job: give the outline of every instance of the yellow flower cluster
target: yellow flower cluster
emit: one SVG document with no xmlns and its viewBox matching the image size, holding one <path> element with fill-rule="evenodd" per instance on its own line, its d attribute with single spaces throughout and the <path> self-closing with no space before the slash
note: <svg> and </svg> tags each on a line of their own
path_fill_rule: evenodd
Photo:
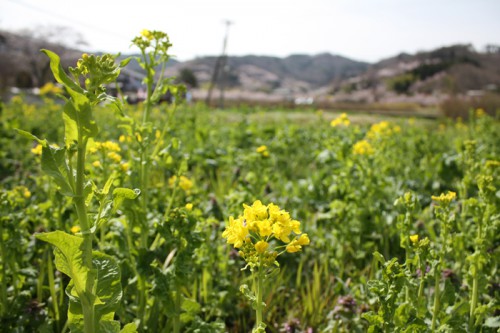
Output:
<svg viewBox="0 0 500 333">
<path fill-rule="evenodd" d="M 289 213 L 281 209 L 276 204 L 263 205 L 260 200 L 256 200 L 251 206 L 244 204 L 244 213 L 236 219 L 230 216 L 229 223 L 222 235 L 226 239 L 228 244 L 233 244 L 235 248 L 239 248 L 246 244 L 255 242 L 254 248 L 257 253 L 262 254 L 269 250 L 269 241 L 273 238 L 280 240 L 285 244 L 286 251 L 292 253 L 300 251 L 303 245 L 308 245 L 310 241 L 307 234 L 301 232 L 300 227 L 300 222 L 292 219 Z"/>
<path fill-rule="evenodd" d="M 485 164 L 485 167 L 488 168 L 496 168 L 500 167 L 500 161 L 492 160 L 487 160 Z"/>
<path fill-rule="evenodd" d="M 111 141 L 101 142 L 96 141 L 89 145 L 89 152 L 94 153 L 101 149 L 112 152 L 117 152 L 121 151 L 121 149 L 119 145 L 115 142 Z"/>
<path fill-rule="evenodd" d="M 179 179 L 179 187 L 189 194 L 190 190 L 192 189 L 194 185 L 192 181 L 188 178 L 184 176 L 180 176 Z M 173 188 L 175 184 L 177 181 L 177 176 L 173 175 L 175 176 L 170 177 L 169 180 L 169 187 Z"/>
<path fill-rule="evenodd" d="M 417 234 L 413 234 L 415 235 L 410 235 L 409 237 L 410 241 L 414 244 L 418 243 L 419 239 L 419 235 Z"/>
<path fill-rule="evenodd" d="M 257 154 L 258 153 L 259 153 L 264 157 L 269 157 L 269 152 L 266 145 L 262 145 L 260 146 L 256 149 Z"/>
<path fill-rule="evenodd" d="M 41 155 L 42 153 L 42 148 L 43 148 L 41 144 L 37 144 L 37 146 L 31 149 L 31 152 L 36 155 Z"/>
<path fill-rule="evenodd" d="M 447 205 L 449 205 L 451 201 L 453 201 L 456 197 L 456 193 L 451 191 L 447 191 L 449 192 L 446 194 L 443 193 L 438 196 L 434 196 L 430 197 L 435 201 L 446 206 Z"/>
<path fill-rule="evenodd" d="M 342 113 L 340 116 L 332 120 L 330 124 L 332 128 L 333 127 L 344 126 L 346 127 L 350 125 L 350 121 L 346 113 Z"/>
<path fill-rule="evenodd" d="M 370 143 L 366 140 L 359 140 L 353 147 L 353 153 L 356 155 L 373 155 L 374 153 L 374 149 Z"/>
<path fill-rule="evenodd" d="M 146 29 L 143 29 L 141 32 L 141 36 L 145 37 L 147 40 L 151 41 L 153 38 L 154 37 L 152 33 L 150 33 L 152 32 Z"/>
<path fill-rule="evenodd" d="M 42 153 L 43 146 L 41 144 L 37 144 L 34 148 L 31 149 L 31 152 L 36 155 L 41 155 Z M 52 148 L 60 148 L 58 144 L 53 144 L 49 146 Z"/>
<path fill-rule="evenodd" d="M 50 82 L 49 82 L 47 83 L 39 89 L 39 93 L 40 95 L 55 94 L 61 94 L 63 89 L 58 86 L 54 85 L 54 83 Z"/>
<path fill-rule="evenodd" d="M 477 118 L 484 117 L 486 114 L 485 110 L 483 108 L 479 108 L 475 110 L 475 115 Z"/>
<path fill-rule="evenodd" d="M 381 121 L 383 122 L 376 123 L 371 126 L 366 136 L 369 139 L 375 139 L 389 136 L 395 133 L 397 133 L 401 131 L 400 127 L 391 123 L 387 121 Z"/>
</svg>

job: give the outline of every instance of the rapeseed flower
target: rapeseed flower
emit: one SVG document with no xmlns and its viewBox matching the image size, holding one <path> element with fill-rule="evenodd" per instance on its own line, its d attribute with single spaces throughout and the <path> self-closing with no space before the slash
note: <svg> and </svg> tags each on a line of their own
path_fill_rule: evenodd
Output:
<svg viewBox="0 0 500 333">
<path fill-rule="evenodd" d="M 286 247 L 286 251 L 290 253 L 294 253 L 300 251 L 303 245 L 307 245 L 311 242 L 307 234 L 301 234 L 299 237 L 291 241 Z"/>
<path fill-rule="evenodd" d="M 35 147 L 31 149 L 31 152 L 36 155 L 41 155 L 42 153 L 42 148 L 43 148 L 41 144 L 37 144 L 37 146 L 35 146 Z"/>
<path fill-rule="evenodd" d="M 192 181 L 188 178 L 184 176 L 180 176 L 179 179 L 179 187 L 185 191 L 187 193 L 189 193 L 191 189 L 192 189 L 194 185 Z M 170 177 L 169 180 L 169 187 L 173 188 L 175 184 L 177 181 L 177 176 L 173 175 L 175 176 Z"/>
<path fill-rule="evenodd" d="M 340 116 L 332 120 L 330 124 L 331 127 L 335 127 L 342 126 L 346 127 L 350 125 L 350 121 L 346 113 L 342 113 Z"/>
<path fill-rule="evenodd" d="M 374 150 L 371 144 L 366 140 L 359 140 L 353 147 L 353 153 L 356 155 L 372 155 L 374 154 Z"/>
<path fill-rule="evenodd" d="M 442 193 L 440 196 L 434 196 L 430 197 L 435 201 L 446 206 L 450 204 L 451 200 L 452 202 L 456 197 L 456 193 L 449 190 L 447 194 Z"/>
<path fill-rule="evenodd" d="M 108 153 L 107 156 L 116 163 L 119 163 L 121 161 L 122 157 L 122 156 L 113 151 L 112 151 Z"/>
<path fill-rule="evenodd" d="M 151 41 L 154 37 L 150 30 L 144 29 L 141 31 L 141 35 L 147 39 L 147 40 Z"/>
<path fill-rule="evenodd" d="M 241 220 L 241 218 L 235 219 L 231 216 L 229 219 L 229 226 L 227 226 L 225 230 L 222 234 L 223 237 L 227 239 L 227 244 L 233 244 L 235 248 L 240 248 L 243 244 L 245 240 L 249 235 L 249 231 L 247 226 L 244 220 Z"/>
<path fill-rule="evenodd" d="M 417 234 L 413 234 L 415 235 L 410 235 L 409 237 L 410 241 L 414 244 L 418 243 L 419 239 L 419 235 Z"/>
<path fill-rule="evenodd" d="M 55 94 L 61 94 L 62 92 L 62 88 L 55 85 L 51 82 L 48 82 L 39 89 L 39 93 L 40 95 Z"/>
<path fill-rule="evenodd" d="M 229 223 L 222 234 L 223 238 L 226 238 L 228 244 L 233 244 L 235 248 L 239 248 L 243 246 L 241 253 L 243 257 L 249 264 L 258 261 L 256 256 L 261 256 L 268 259 L 264 260 L 267 264 L 273 264 L 278 253 L 273 250 L 284 248 L 283 252 L 287 251 L 291 253 L 300 251 L 304 245 L 308 245 L 310 241 L 307 235 L 302 233 L 300 229 L 300 222 L 291 218 L 290 214 L 275 204 L 264 205 L 260 200 L 255 200 L 252 205 L 243 204 L 243 214 L 236 219 L 230 216 Z M 276 246 L 271 250 L 270 242 L 273 238 L 285 244 Z"/>
<path fill-rule="evenodd" d="M 263 145 L 259 146 L 256 150 L 256 152 L 261 154 L 264 157 L 269 157 L 269 152 L 267 148 L 267 146 Z"/>
<path fill-rule="evenodd" d="M 370 129 L 365 136 L 369 139 L 376 139 L 384 137 L 390 136 L 395 133 L 399 133 L 401 130 L 400 126 L 396 125 L 393 124 L 387 121 L 381 121 L 381 122 L 373 124 L 370 128 Z"/>
<path fill-rule="evenodd" d="M 478 118 L 485 116 L 486 114 L 485 110 L 483 108 L 479 108 L 475 110 L 475 116 Z"/>
<path fill-rule="evenodd" d="M 269 247 L 269 243 L 265 242 L 267 241 L 259 241 L 255 244 L 255 248 L 257 252 L 261 254 L 265 252 L 268 248 Z"/>
</svg>

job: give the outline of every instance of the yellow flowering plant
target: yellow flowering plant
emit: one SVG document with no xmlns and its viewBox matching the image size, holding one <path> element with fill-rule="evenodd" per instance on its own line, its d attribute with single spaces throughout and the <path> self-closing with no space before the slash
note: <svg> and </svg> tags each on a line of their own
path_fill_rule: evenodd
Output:
<svg viewBox="0 0 500 333">
<path fill-rule="evenodd" d="M 256 322 L 253 332 L 264 332 L 266 326 L 263 321 L 262 311 L 265 304 L 262 300 L 265 280 L 278 271 L 279 263 L 275 260 L 278 256 L 286 252 L 293 253 L 301 251 L 302 247 L 310 243 L 308 235 L 300 230 L 300 222 L 291 218 L 290 214 L 273 203 L 266 205 L 257 199 L 251 206 L 244 204 L 244 213 L 235 219 L 231 216 L 222 237 L 227 239 L 227 243 L 232 244 L 235 248 L 240 249 L 239 254 L 245 260 L 247 264 L 243 269 L 249 268 L 252 273 L 254 287 L 252 292 L 247 285 L 242 285 L 239 290 L 251 301 L 256 312 Z M 273 246 L 275 242 L 279 244 Z"/>
<path fill-rule="evenodd" d="M 339 127 L 344 126 L 342 127 L 347 127 L 350 125 L 350 121 L 346 113 L 342 113 L 340 116 L 332 120 L 330 124 L 331 127 Z"/>
</svg>

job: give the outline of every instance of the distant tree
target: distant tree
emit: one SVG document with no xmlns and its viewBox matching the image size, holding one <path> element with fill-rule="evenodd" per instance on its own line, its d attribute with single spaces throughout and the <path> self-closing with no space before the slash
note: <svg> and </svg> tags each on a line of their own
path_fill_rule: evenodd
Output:
<svg viewBox="0 0 500 333">
<path fill-rule="evenodd" d="M 35 87 L 39 87 L 51 80 L 49 59 L 39 51 L 41 49 L 49 49 L 60 54 L 63 64 L 70 63 L 68 58 L 75 59 L 75 52 L 71 50 L 68 46 L 75 47 L 85 45 L 81 35 L 69 28 L 61 27 L 38 27 L 34 29 L 27 29 L 17 32 L 12 32 L 0 31 L 0 90 L 14 85 L 26 88 Z"/>
<path fill-rule="evenodd" d="M 391 78 L 388 82 L 388 84 L 389 88 L 399 94 L 406 94 L 408 93 L 411 86 L 415 81 L 415 77 L 411 74 L 407 73 L 407 74 L 398 75 L 398 76 Z"/>
<path fill-rule="evenodd" d="M 198 87 L 198 81 L 193 71 L 186 67 L 180 70 L 178 78 L 178 82 L 186 84 L 189 87 L 194 88 Z"/>
<path fill-rule="evenodd" d="M 18 47 L 18 49 L 26 59 L 33 76 L 33 85 L 39 87 L 51 80 L 50 65 L 48 58 L 40 52 L 40 49 L 48 48 L 60 55 L 63 60 L 69 48 L 77 48 L 87 45 L 81 34 L 69 27 L 57 26 L 39 26 L 34 29 L 24 29 L 18 33 L 24 37 L 24 41 Z"/>
</svg>

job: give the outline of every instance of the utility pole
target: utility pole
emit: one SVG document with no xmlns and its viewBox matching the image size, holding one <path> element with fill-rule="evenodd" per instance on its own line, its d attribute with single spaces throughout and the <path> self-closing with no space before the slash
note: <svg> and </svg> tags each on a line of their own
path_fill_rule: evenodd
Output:
<svg viewBox="0 0 500 333">
<path fill-rule="evenodd" d="M 227 60 L 227 56 L 226 52 L 229 32 L 229 27 L 234 23 L 228 20 L 225 20 L 224 23 L 226 26 L 225 34 L 222 51 L 221 55 L 217 58 L 214 69 L 207 96 L 205 101 L 207 105 L 210 105 L 213 89 L 218 80 L 219 76 L 221 76 L 220 83 L 220 92 L 219 107 L 222 108 L 224 107 L 224 87 L 226 76 L 227 70 L 226 66 Z"/>
</svg>

